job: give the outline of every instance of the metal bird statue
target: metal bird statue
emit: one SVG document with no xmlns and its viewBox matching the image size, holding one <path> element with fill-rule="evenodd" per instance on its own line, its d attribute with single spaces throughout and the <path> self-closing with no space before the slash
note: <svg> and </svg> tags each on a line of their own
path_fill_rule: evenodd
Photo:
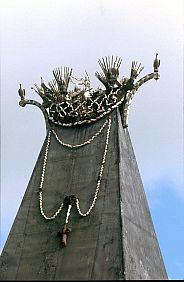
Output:
<svg viewBox="0 0 184 282">
<path fill-rule="evenodd" d="M 21 98 L 21 100 L 24 100 L 25 98 L 25 89 L 22 89 L 21 83 L 20 85 L 20 89 L 19 87 L 18 93 Z"/>
<path fill-rule="evenodd" d="M 160 59 L 158 57 L 158 53 L 156 53 L 156 57 L 153 63 L 154 71 L 154 72 L 158 72 L 158 69 L 160 65 Z"/>
</svg>

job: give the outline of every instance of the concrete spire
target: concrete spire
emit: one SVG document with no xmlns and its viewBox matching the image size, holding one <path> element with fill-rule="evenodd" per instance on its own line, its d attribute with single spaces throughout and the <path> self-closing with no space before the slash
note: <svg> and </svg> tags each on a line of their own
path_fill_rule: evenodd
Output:
<svg viewBox="0 0 184 282">
<path fill-rule="evenodd" d="M 54 220 L 46 221 L 40 213 L 38 187 L 39 187 L 46 142 L 44 143 L 25 194 L 1 256 L 1 280 L 114 280 L 123 279 L 127 280 L 138 279 L 168 279 L 165 269 L 154 229 L 130 139 L 127 129 L 123 129 L 119 110 L 113 110 L 112 115 L 112 124 L 106 161 L 102 180 L 95 206 L 88 216 L 82 218 L 78 213 L 76 207 L 72 208 L 69 225 L 72 230 L 68 236 L 67 247 L 62 247 L 57 233 L 63 225 L 66 215 L 66 206 Z M 66 195 L 75 194 L 80 200 L 81 210 L 84 211 L 88 209 L 94 196 L 106 138 L 105 130 L 88 146 L 73 150 L 62 147 L 55 138 L 51 138 L 43 198 L 45 212 L 51 215 L 56 211 Z M 77 144 L 86 140 L 99 130 L 106 118 L 94 124 L 71 128 L 56 128 L 58 136 L 62 136 L 62 140 L 68 143 Z"/>
<path fill-rule="evenodd" d="M 46 137 L 21 204 L 0 258 L 0 274 L 1 280 L 40 280 L 44 281 L 53 280 L 166 280 L 167 276 L 148 206 L 142 183 L 128 131 L 128 111 L 134 94 L 143 83 L 152 78 L 159 79 L 158 70 L 144 77 L 134 84 L 134 81 L 143 68 L 135 62 L 132 63 L 131 78 L 122 82 L 118 79 L 120 60 L 116 57 L 115 61 L 109 57 L 101 62 L 103 74 L 97 74 L 107 87 L 106 90 L 99 90 L 94 92 L 85 88 L 64 94 L 57 93 L 58 89 L 55 81 L 44 89 L 37 86 L 35 91 L 44 99 L 42 104 L 32 100 L 25 100 L 25 89 L 20 88 L 19 95 L 24 92 L 21 96 L 20 106 L 31 104 L 39 107 L 43 113 L 45 118 L 47 133 Z M 56 77 L 59 82 L 63 79 L 61 71 L 57 70 Z M 67 70 L 67 75 L 63 78 L 68 80 L 72 73 Z M 88 90 L 89 94 L 87 99 L 84 94 Z"/>
</svg>

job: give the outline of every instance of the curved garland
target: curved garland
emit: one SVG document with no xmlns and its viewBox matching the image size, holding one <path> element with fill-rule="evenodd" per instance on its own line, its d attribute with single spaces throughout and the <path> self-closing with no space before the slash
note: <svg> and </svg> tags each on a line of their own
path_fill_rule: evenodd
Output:
<svg viewBox="0 0 184 282">
<path fill-rule="evenodd" d="M 73 204 L 75 203 L 77 208 L 78 213 L 82 216 L 85 217 L 90 214 L 91 211 L 94 207 L 96 202 L 100 187 L 104 169 L 109 142 L 110 131 L 111 127 L 111 117 L 109 117 L 98 131 L 98 132 L 86 141 L 80 144 L 73 145 L 65 143 L 60 139 L 58 137 L 54 130 L 49 130 L 47 138 L 47 142 L 45 150 L 44 158 L 43 163 L 39 189 L 39 204 L 41 215 L 47 220 L 53 220 L 59 215 L 65 203 L 68 207 L 67 213 L 64 226 L 62 231 L 59 231 L 59 234 L 62 238 L 62 245 L 66 247 L 66 235 L 69 231 L 68 230 L 67 225 L 69 218 L 71 209 Z M 72 148 L 70 149 L 79 148 L 85 146 L 91 143 L 96 137 L 100 135 L 100 134 L 106 126 L 108 123 L 108 126 L 104 151 L 102 161 L 100 168 L 95 192 L 92 203 L 91 204 L 88 210 L 84 213 L 82 211 L 81 212 L 79 199 L 75 195 L 71 195 L 66 197 L 63 203 L 61 203 L 59 207 L 55 213 L 51 216 L 50 217 L 46 215 L 43 209 L 43 187 L 45 179 L 45 175 L 47 164 L 49 150 L 51 138 L 52 133 L 60 144 L 65 147 Z"/>
<path fill-rule="evenodd" d="M 59 138 L 57 134 L 54 130 L 51 130 L 58 142 L 65 147 L 72 148 L 79 148 L 89 144 L 100 134 L 108 122 L 108 120 L 105 121 L 105 122 L 96 134 L 91 137 L 91 138 L 84 142 L 80 144 L 73 145 L 65 143 L 60 139 Z"/>
</svg>

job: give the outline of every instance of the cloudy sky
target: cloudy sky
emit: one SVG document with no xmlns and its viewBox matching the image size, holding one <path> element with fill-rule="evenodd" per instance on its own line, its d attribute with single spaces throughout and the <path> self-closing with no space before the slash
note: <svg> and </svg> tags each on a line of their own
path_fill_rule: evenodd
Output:
<svg viewBox="0 0 184 282">
<path fill-rule="evenodd" d="M 121 57 L 123 61 L 120 69 L 120 76 L 129 76 L 132 59 L 141 62 L 144 67 L 143 76 L 153 71 L 152 65 L 157 51 L 161 60 L 160 73 L 161 77 L 159 81 L 152 80 L 143 85 L 134 98 L 131 108 L 129 119 L 129 130 L 157 235 L 167 272 L 170 279 L 184 279 L 184 247 L 183 243 L 184 233 L 184 194 L 183 171 L 183 18 L 183 0 L 177 0 L 138 0 L 46 0 L 1 0 L 1 147 L 1 250 L 4 245 L 22 199 L 45 137 L 45 131 L 44 120 L 40 111 L 31 105 L 22 108 L 18 105 L 19 99 L 17 92 L 20 82 L 26 90 L 27 98 L 40 100 L 31 88 L 35 83 L 39 83 L 42 75 L 46 81 L 52 80 L 52 71 L 54 67 L 67 66 L 72 67 L 74 76 L 79 78 L 85 75 L 85 69 L 90 76 L 93 88 L 99 87 L 99 83 L 95 77 L 94 72 L 99 70 L 98 59 L 107 55 L 112 55 Z"/>
</svg>

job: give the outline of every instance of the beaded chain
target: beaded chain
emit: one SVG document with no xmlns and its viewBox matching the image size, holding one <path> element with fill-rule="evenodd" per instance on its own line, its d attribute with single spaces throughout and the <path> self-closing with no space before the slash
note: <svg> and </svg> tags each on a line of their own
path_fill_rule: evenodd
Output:
<svg viewBox="0 0 184 282">
<path fill-rule="evenodd" d="M 65 223 L 63 230 L 58 232 L 59 235 L 62 236 L 62 245 L 66 247 L 66 235 L 69 231 L 69 230 L 66 225 L 67 225 L 70 214 L 71 209 L 73 204 L 76 203 L 77 210 L 80 215 L 84 217 L 90 214 L 91 211 L 95 205 L 100 187 L 104 169 L 109 142 L 110 131 L 111 127 L 111 118 L 109 117 L 98 131 L 96 134 L 95 134 L 89 139 L 81 144 L 73 145 L 65 143 L 60 139 L 59 138 L 54 130 L 49 130 L 47 138 L 47 143 L 46 145 L 44 157 L 41 177 L 39 189 L 39 201 L 40 211 L 43 217 L 47 220 L 52 220 L 56 218 L 59 214 L 61 211 L 65 203 L 68 207 Z M 92 203 L 87 212 L 83 213 L 80 208 L 79 201 L 77 197 L 73 195 L 69 196 L 66 197 L 63 203 L 61 203 L 58 209 L 53 215 L 49 217 L 44 213 L 43 208 L 43 186 L 45 178 L 45 175 L 47 163 L 50 144 L 51 138 L 51 134 L 53 134 L 58 142 L 63 146 L 65 147 L 72 148 L 79 148 L 89 144 L 97 137 L 97 135 L 98 137 L 108 123 L 108 127 L 106 137 L 105 147 L 104 151 L 101 165 L 98 178 L 96 189 Z"/>
<path fill-rule="evenodd" d="M 89 144 L 100 134 L 108 122 L 108 120 L 106 120 L 106 121 L 95 135 L 94 135 L 88 140 L 81 144 L 73 145 L 67 144 L 63 142 L 63 141 L 59 139 L 55 131 L 53 129 L 52 131 L 56 138 L 59 143 L 65 147 L 72 148 L 79 148 Z"/>
</svg>

